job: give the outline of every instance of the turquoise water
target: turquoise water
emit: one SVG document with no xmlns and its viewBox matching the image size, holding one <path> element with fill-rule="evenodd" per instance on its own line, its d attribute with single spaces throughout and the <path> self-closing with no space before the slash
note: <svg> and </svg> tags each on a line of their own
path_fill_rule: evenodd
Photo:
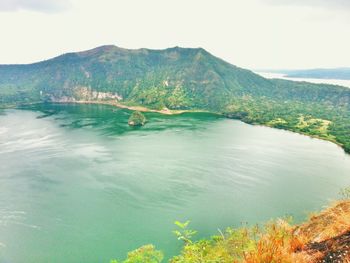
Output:
<svg viewBox="0 0 350 263">
<path fill-rule="evenodd" d="M 152 243 L 168 257 L 178 252 L 181 244 L 172 234 L 174 220 L 191 220 L 191 228 L 199 231 L 197 238 L 209 236 L 228 226 L 240 226 L 241 222 L 255 223 L 286 215 L 293 215 L 296 221 L 303 220 L 309 211 L 319 210 L 330 200 L 337 197 L 339 189 L 350 184 L 350 159 L 338 145 L 285 131 L 258 126 L 254 126 L 208 114 L 196 113 L 173 116 L 146 114 L 148 125 L 138 129 L 128 127 L 127 120 L 131 112 L 106 106 L 90 105 L 36 105 L 20 110 L 9 109 L 0 113 L 0 263 L 83 262 L 108 262 L 113 258 L 125 258 L 126 252 L 145 244 Z"/>
</svg>

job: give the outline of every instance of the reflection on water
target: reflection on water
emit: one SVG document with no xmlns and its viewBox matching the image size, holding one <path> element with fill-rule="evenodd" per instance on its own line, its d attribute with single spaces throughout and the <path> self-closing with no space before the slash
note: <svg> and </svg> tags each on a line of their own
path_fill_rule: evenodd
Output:
<svg viewBox="0 0 350 263">
<path fill-rule="evenodd" d="M 126 124 L 131 112 L 106 106 L 90 105 L 34 105 L 21 110 L 6 110 L 0 119 L 0 262 L 108 262 L 112 258 L 124 256 L 126 252 L 143 244 L 152 243 L 169 255 L 176 253 L 180 245 L 172 235 L 173 221 L 191 219 L 193 228 L 199 230 L 199 237 L 214 234 L 218 228 L 224 228 L 231 225 L 239 226 L 242 221 L 256 223 L 287 214 L 293 214 L 297 221 L 303 219 L 308 211 L 319 209 L 330 199 L 335 198 L 339 189 L 350 184 L 350 159 L 337 145 L 289 132 L 251 125 L 203 113 L 168 116 L 151 113 L 145 115 L 149 121 L 146 126 L 136 130 Z"/>
</svg>

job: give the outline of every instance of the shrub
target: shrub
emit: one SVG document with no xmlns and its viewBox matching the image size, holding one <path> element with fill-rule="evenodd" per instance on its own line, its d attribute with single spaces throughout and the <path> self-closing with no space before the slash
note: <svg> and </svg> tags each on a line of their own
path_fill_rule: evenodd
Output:
<svg viewBox="0 0 350 263">
<path fill-rule="evenodd" d="M 131 115 L 128 121 L 128 124 L 131 126 L 142 126 L 146 123 L 146 119 L 144 115 L 140 112 L 138 111 L 134 111 Z"/>
<path fill-rule="evenodd" d="M 156 250 L 154 246 L 152 245 L 146 245 L 128 253 L 127 259 L 119 263 L 160 263 L 163 259 L 163 253 L 160 251 Z M 114 259 L 109 262 L 112 263 L 118 263 L 120 262 Z"/>
</svg>

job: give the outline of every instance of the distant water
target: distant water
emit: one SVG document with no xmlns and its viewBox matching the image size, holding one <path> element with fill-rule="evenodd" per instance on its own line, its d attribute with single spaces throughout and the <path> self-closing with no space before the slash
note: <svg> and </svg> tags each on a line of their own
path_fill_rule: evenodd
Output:
<svg viewBox="0 0 350 263">
<path fill-rule="evenodd" d="M 4 110 L 0 116 L 0 263 L 45 263 L 108 262 L 112 258 L 123 258 L 128 251 L 148 243 L 153 243 L 169 257 L 179 251 L 180 243 L 172 234 L 174 220 L 192 220 L 191 227 L 199 231 L 198 238 L 216 234 L 218 228 L 223 229 L 229 226 L 240 226 L 241 222 L 255 223 L 290 214 L 298 221 L 304 219 L 309 211 L 319 210 L 330 200 L 336 197 L 340 188 L 350 185 L 350 157 L 334 144 L 285 131 L 247 124 L 202 113 L 167 116 L 155 114 L 146 114 L 149 121 L 145 127 L 138 129 L 129 128 L 126 122 L 131 112 L 106 106 L 90 105 L 38 105 L 22 110 Z"/>
<path fill-rule="evenodd" d="M 271 79 L 273 78 L 290 80 L 295 81 L 304 81 L 312 83 L 323 84 L 329 84 L 338 85 L 350 88 L 350 80 L 330 79 L 307 78 L 296 78 L 286 77 L 285 74 L 278 73 L 260 72 L 255 72 L 258 74 L 266 78 Z"/>
</svg>

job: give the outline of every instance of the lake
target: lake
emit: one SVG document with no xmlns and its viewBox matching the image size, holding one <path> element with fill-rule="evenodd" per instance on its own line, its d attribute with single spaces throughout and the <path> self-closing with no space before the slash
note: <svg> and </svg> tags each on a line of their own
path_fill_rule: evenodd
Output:
<svg viewBox="0 0 350 263">
<path fill-rule="evenodd" d="M 255 126 L 205 113 L 192 113 L 168 116 L 147 112 L 148 123 L 143 128 L 131 128 L 126 124 L 131 111 L 100 105 L 53 105 L 35 105 L 20 109 L 10 109 L 0 111 L 0 263 L 42 263 L 108 262 L 113 258 L 124 258 L 127 252 L 145 244 L 152 243 L 169 257 L 179 251 L 181 244 L 172 233 L 175 220 L 191 220 L 191 228 L 200 231 L 196 238 L 207 237 L 229 226 L 239 227 L 243 221 L 252 224 L 291 214 L 297 223 L 307 217 L 308 212 L 319 210 L 331 200 L 337 198 L 340 188 L 350 185 L 350 158 L 335 144 L 286 131 L 259 126 Z"/>
<path fill-rule="evenodd" d="M 286 77 L 286 74 L 279 73 L 263 72 L 255 72 L 255 73 L 260 75 L 265 78 L 272 79 L 282 79 L 294 81 L 303 82 L 307 82 L 319 84 L 328 84 L 344 86 L 345 87 L 350 88 L 350 80 L 334 79 L 329 79 L 309 78 L 296 78 Z"/>
</svg>

